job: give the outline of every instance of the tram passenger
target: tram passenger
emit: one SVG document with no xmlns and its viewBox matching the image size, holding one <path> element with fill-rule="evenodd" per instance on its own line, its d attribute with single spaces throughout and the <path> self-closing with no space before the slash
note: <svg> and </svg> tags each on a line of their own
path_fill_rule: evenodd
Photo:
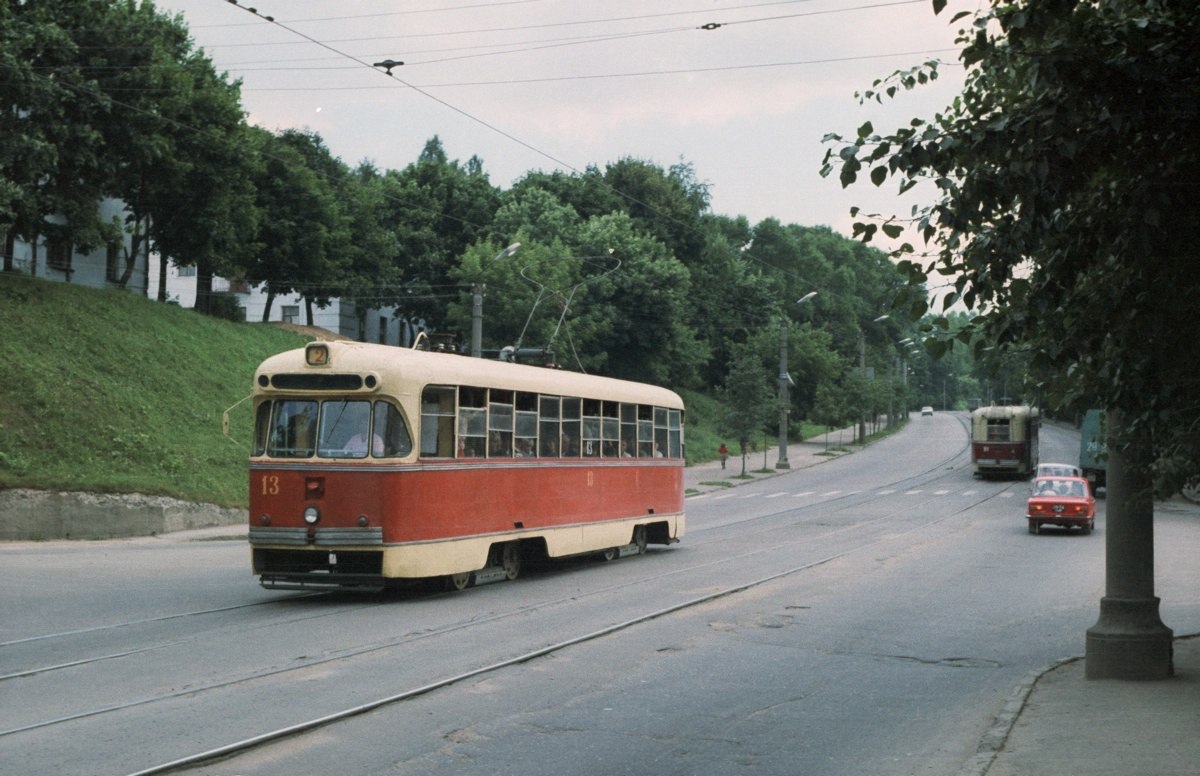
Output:
<svg viewBox="0 0 1200 776">
<path fill-rule="evenodd" d="M 345 443 L 344 448 L 347 455 L 353 457 L 365 457 L 367 454 L 367 437 L 364 433 L 360 432 L 353 436 Z M 384 453 L 384 442 L 381 436 L 377 434 L 372 434 L 372 453 L 376 456 L 382 456 Z"/>
</svg>

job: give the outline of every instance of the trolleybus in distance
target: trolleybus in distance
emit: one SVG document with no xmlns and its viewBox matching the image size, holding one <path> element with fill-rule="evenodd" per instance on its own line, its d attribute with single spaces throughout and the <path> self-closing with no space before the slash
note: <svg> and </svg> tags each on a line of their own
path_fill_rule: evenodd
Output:
<svg viewBox="0 0 1200 776">
<path fill-rule="evenodd" d="M 597 552 L 607 559 L 644 552 L 646 544 L 674 544 L 684 535 L 684 406 L 674 391 L 645 384 L 459 355 L 353 342 L 315 342 L 264 360 L 254 376 L 255 432 L 250 464 L 249 535 L 254 573 L 267 588 L 377 590 L 403 580 L 443 578 L 455 588 L 518 577 L 523 558 L 557 558 Z"/>
<path fill-rule="evenodd" d="M 1089 482 L 1094 492 L 1100 488 L 1106 488 L 1106 464 L 1107 456 L 1106 433 L 1104 422 L 1104 411 L 1097 409 L 1088 409 L 1085 414 L 1081 427 L 1080 458 L 1078 463 L 1083 475 Z"/>
<path fill-rule="evenodd" d="M 1025 405 L 982 406 L 972 412 L 972 462 L 976 476 L 1003 475 L 1029 476 L 1035 471 L 1038 461 L 1038 436 L 1040 417 L 1037 409 Z"/>
</svg>

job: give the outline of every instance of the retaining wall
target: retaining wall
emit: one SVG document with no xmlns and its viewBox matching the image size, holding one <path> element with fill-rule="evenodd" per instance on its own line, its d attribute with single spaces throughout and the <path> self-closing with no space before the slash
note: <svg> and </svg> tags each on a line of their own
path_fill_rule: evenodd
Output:
<svg viewBox="0 0 1200 776">
<path fill-rule="evenodd" d="M 71 539 L 101 539 L 148 536 L 177 531 L 218 526 L 244 524 L 247 520 L 247 510 L 187 502 L 167 497 L 132 494 L 101 494 L 82 492 L 62 492 L 25 489 L 0 490 L 0 541 Z"/>
</svg>

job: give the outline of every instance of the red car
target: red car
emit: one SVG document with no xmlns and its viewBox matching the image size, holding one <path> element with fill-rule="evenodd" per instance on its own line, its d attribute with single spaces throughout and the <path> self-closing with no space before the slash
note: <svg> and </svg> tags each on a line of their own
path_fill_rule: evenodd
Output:
<svg viewBox="0 0 1200 776">
<path fill-rule="evenodd" d="M 1038 534 L 1042 525 L 1053 525 L 1069 528 L 1075 525 L 1088 534 L 1093 530 L 1095 518 L 1095 499 L 1087 480 L 1081 477 L 1040 477 L 1033 480 L 1032 493 L 1027 503 L 1028 532 Z"/>
</svg>

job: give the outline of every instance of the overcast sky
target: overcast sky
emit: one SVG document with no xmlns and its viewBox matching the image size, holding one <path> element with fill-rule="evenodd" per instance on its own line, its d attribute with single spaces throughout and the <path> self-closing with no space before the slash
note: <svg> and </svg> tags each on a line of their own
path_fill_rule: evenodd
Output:
<svg viewBox="0 0 1200 776">
<path fill-rule="evenodd" d="M 710 187 L 713 213 L 829 227 L 849 235 L 849 207 L 907 215 L 913 202 L 896 198 L 894 183 L 877 190 L 866 180 L 847 190 L 818 174 L 828 131 L 850 135 L 866 120 L 887 132 L 948 106 L 962 84 L 948 12 L 934 16 L 931 0 L 797 0 L 769 2 L 750 0 L 351 0 L 239 0 L 157 0 L 160 10 L 181 13 L 195 40 L 222 70 L 243 81 L 242 97 L 250 122 L 270 129 L 305 128 L 319 132 L 333 153 L 351 166 L 367 159 L 379 167 L 399 169 L 413 162 L 430 136 L 439 135 L 451 160 L 480 156 L 492 183 L 505 189 L 530 169 L 580 171 L 631 156 L 665 167 L 681 162 L 692 164 L 696 178 Z M 883 105 L 860 106 L 854 92 L 870 88 L 873 81 L 931 58 L 946 61 L 938 82 Z M 372 63 L 399 60 L 390 77 Z"/>
</svg>

